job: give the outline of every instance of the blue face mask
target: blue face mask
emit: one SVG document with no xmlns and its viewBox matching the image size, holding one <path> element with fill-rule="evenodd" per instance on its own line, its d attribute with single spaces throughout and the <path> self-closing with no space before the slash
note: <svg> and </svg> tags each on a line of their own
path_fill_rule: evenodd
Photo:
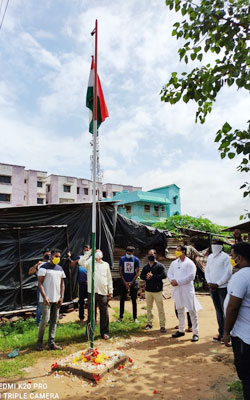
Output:
<svg viewBox="0 0 250 400">
<path fill-rule="evenodd" d="M 46 254 L 48 255 L 46 255 L 43 257 L 45 260 L 49 260 L 50 259 L 50 255 Z"/>
<path fill-rule="evenodd" d="M 132 254 L 127 254 L 126 252 L 126 257 L 128 258 L 132 258 Z"/>
</svg>

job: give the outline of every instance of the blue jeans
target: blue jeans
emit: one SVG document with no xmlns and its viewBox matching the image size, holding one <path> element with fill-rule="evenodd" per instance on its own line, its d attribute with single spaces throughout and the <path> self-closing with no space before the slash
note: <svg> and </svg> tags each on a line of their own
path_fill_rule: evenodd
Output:
<svg viewBox="0 0 250 400">
<path fill-rule="evenodd" d="M 38 336 L 38 341 L 37 343 L 40 347 L 43 343 L 43 338 L 46 326 L 49 320 L 49 335 L 48 342 L 49 346 L 53 345 L 55 342 L 55 334 L 57 325 L 57 321 L 59 316 L 59 308 L 58 303 L 50 303 L 50 305 L 45 305 L 44 303 L 40 303 L 40 306 L 42 314 L 41 323 L 40 321 Z"/>
<path fill-rule="evenodd" d="M 40 292 L 37 286 L 37 302 L 36 315 L 36 319 L 37 325 L 39 325 L 41 318 L 40 302 L 39 301 Z"/>
<path fill-rule="evenodd" d="M 210 290 L 210 294 L 212 298 L 216 312 L 217 319 L 219 330 L 218 328 L 219 335 L 222 339 L 224 331 L 224 301 L 227 294 L 227 288 L 218 288 L 215 290 Z"/>
</svg>

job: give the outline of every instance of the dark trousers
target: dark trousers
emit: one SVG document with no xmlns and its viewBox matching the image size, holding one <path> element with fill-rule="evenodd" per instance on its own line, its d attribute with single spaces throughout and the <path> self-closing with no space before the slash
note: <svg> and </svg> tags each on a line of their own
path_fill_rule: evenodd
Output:
<svg viewBox="0 0 250 400">
<path fill-rule="evenodd" d="M 212 298 L 216 312 L 217 320 L 219 329 L 218 329 L 220 338 L 221 337 L 223 337 L 224 329 L 224 301 L 227 294 L 227 288 L 218 288 L 215 290 L 210 290 L 210 294 Z"/>
<path fill-rule="evenodd" d="M 37 286 L 37 301 L 36 316 L 36 321 L 38 326 L 40 324 L 41 316 L 40 303 L 39 299 L 40 301 L 40 292 Z"/>
<path fill-rule="evenodd" d="M 79 282 L 79 319 L 82 320 L 84 319 L 84 301 L 87 297 L 88 298 L 87 286 L 87 282 Z"/>
<path fill-rule="evenodd" d="M 188 328 L 192 328 L 192 324 L 191 319 L 189 312 L 187 312 L 188 327 Z M 178 318 L 178 312 L 176 308 L 175 309 L 175 313 L 177 318 Z"/>
<path fill-rule="evenodd" d="M 95 293 L 95 320 L 96 322 L 97 307 L 99 308 L 100 314 L 100 329 L 101 337 L 105 336 L 103 335 L 109 333 L 109 324 L 108 303 L 108 296 L 106 295 L 102 295 Z M 88 324 L 90 321 L 90 315 L 91 299 L 91 295 L 92 294 L 88 293 Z"/>
<path fill-rule="evenodd" d="M 244 400 L 250 400 L 250 345 L 249 345 L 244 342 L 238 337 L 231 337 L 233 350 L 234 354 L 234 361 L 237 372 L 239 378 L 242 382 L 243 388 Z"/>
<path fill-rule="evenodd" d="M 133 313 L 133 319 L 135 320 L 137 317 L 137 299 L 138 285 L 132 285 L 130 288 L 130 294 L 132 303 Z M 128 290 L 125 285 L 121 281 L 120 294 L 120 317 L 122 320 L 124 313 L 124 308 L 125 302 L 127 295 Z"/>
</svg>

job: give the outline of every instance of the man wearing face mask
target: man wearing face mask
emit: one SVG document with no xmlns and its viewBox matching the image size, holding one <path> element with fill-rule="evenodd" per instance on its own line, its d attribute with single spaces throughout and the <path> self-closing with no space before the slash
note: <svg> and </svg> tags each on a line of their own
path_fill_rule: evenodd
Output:
<svg viewBox="0 0 250 400">
<path fill-rule="evenodd" d="M 160 263 L 156 260 L 156 250 L 150 249 L 148 252 L 148 263 L 144 266 L 140 275 L 141 279 L 146 281 L 146 292 L 147 314 L 147 324 L 145 327 L 146 330 L 149 330 L 153 328 L 153 315 L 152 311 L 154 300 L 157 306 L 160 324 L 160 330 L 162 333 L 166 333 L 165 322 L 165 314 L 163 304 L 162 289 L 163 291 L 163 284 L 162 280 L 166 278 L 167 276 L 166 270 L 164 265 Z"/>
<path fill-rule="evenodd" d="M 228 346 L 231 337 L 234 355 L 234 361 L 239 378 L 242 382 L 244 397 L 245 400 L 250 400 L 250 334 L 250 243 L 241 242 L 232 246 L 232 257 L 239 268 L 239 271 L 233 275 L 228 285 L 227 292 L 227 296 L 224 303 L 224 308 L 226 317 L 224 327 L 224 341 L 226 346 Z"/>
<path fill-rule="evenodd" d="M 70 263 L 70 267 L 73 267 L 78 266 L 78 277 L 79 297 L 79 318 L 80 324 L 84 324 L 84 300 L 88 298 L 87 283 L 87 272 L 86 268 L 81 265 L 79 265 L 79 261 L 81 257 L 82 256 L 79 256 L 74 260 L 69 259 Z M 88 253 L 90 249 L 90 245 L 84 245 L 83 248 L 83 255 L 87 254 Z"/>
<path fill-rule="evenodd" d="M 109 324 L 108 305 L 108 301 L 112 299 L 113 291 L 113 283 L 109 264 L 103 260 L 103 254 L 101 250 L 97 249 L 95 253 L 95 273 L 94 277 L 95 283 L 94 282 L 95 304 L 95 316 L 97 306 L 99 307 L 100 313 L 100 331 L 102 339 L 109 340 Z M 90 322 L 91 293 L 92 281 L 91 273 L 92 265 L 92 259 L 91 255 L 92 251 L 90 249 L 85 255 L 80 257 L 79 264 L 87 269 L 88 275 L 88 322 Z"/>
<path fill-rule="evenodd" d="M 178 331 L 171 336 L 174 338 L 178 338 L 185 335 L 185 309 L 189 312 L 192 324 L 192 329 L 193 335 L 191 341 L 196 343 L 199 339 L 198 330 L 198 316 L 197 312 L 202 308 L 195 296 L 194 283 L 193 283 L 196 273 L 196 267 L 193 261 L 186 256 L 186 246 L 178 246 L 175 254 L 177 259 L 171 263 L 168 272 L 168 278 L 173 288 L 173 292 L 172 296 L 174 300 L 177 311 L 179 323 Z"/>
<path fill-rule="evenodd" d="M 121 284 L 120 307 L 120 319 L 119 317 L 118 322 L 122 321 L 124 313 L 124 305 L 126 298 L 128 290 L 131 296 L 133 311 L 133 318 L 135 322 L 138 322 L 137 317 L 137 298 L 138 286 L 137 279 L 139 275 L 140 262 L 138 258 L 134 256 L 134 252 L 135 248 L 132 246 L 128 246 L 126 249 L 126 255 L 120 258 L 119 267 L 120 265 Z"/>
<path fill-rule="evenodd" d="M 57 322 L 59 314 L 59 310 L 62 304 L 64 295 L 64 280 L 66 276 L 62 268 L 59 264 L 60 262 L 61 252 L 58 248 L 51 250 L 51 258 L 49 262 L 43 264 L 38 271 L 38 286 L 40 293 L 40 306 L 42 314 L 42 318 L 39 327 L 37 346 L 37 350 L 43 350 L 43 338 L 46 326 L 49 320 L 49 335 L 48 342 L 49 350 L 61 350 L 62 348 L 55 343 L 55 337 Z"/>
<path fill-rule="evenodd" d="M 45 248 L 42 254 L 43 261 L 38 261 L 36 264 L 29 268 L 28 275 L 32 275 L 36 274 L 37 276 L 39 268 L 45 263 L 47 263 L 49 260 L 51 255 L 50 250 L 49 248 Z M 36 319 L 37 325 L 39 325 L 41 318 L 40 302 L 39 300 L 40 292 L 37 285 L 37 300 Z"/>
<path fill-rule="evenodd" d="M 232 266 L 229 257 L 226 253 L 222 251 L 223 247 L 223 242 L 219 239 L 213 239 L 211 247 L 212 253 L 208 256 L 207 261 L 205 272 L 205 276 L 208 286 L 210 290 L 210 294 L 212 298 L 216 312 L 217 319 L 218 325 L 218 335 L 214 336 L 213 339 L 214 342 L 219 342 L 223 343 L 224 321 L 224 312 L 223 308 L 224 302 L 227 292 L 227 286 L 230 279 L 232 275 Z"/>
</svg>

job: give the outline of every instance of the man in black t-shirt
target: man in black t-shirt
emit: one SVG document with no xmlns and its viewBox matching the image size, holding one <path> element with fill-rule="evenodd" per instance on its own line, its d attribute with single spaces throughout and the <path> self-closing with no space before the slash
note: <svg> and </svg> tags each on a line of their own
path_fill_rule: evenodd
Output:
<svg viewBox="0 0 250 400">
<path fill-rule="evenodd" d="M 147 324 L 145 328 L 147 330 L 152 329 L 153 325 L 153 312 L 152 314 L 153 302 L 155 301 L 157 306 L 160 324 L 160 330 L 162 333 L 166 333 L 165 322 L 165 313 L 164 311 L 162 294 L 163 284 L 162 280 L 167 277 L 167 273 L 164 265 L 160 263 L 156 260 L 156 252 L 153 248 L 148 251 L 148 258 L 149 262 L 144 266 L 140 276 L 141 279 L 146 281 L 146 291 L 147 313 Z"/>
</svg>

